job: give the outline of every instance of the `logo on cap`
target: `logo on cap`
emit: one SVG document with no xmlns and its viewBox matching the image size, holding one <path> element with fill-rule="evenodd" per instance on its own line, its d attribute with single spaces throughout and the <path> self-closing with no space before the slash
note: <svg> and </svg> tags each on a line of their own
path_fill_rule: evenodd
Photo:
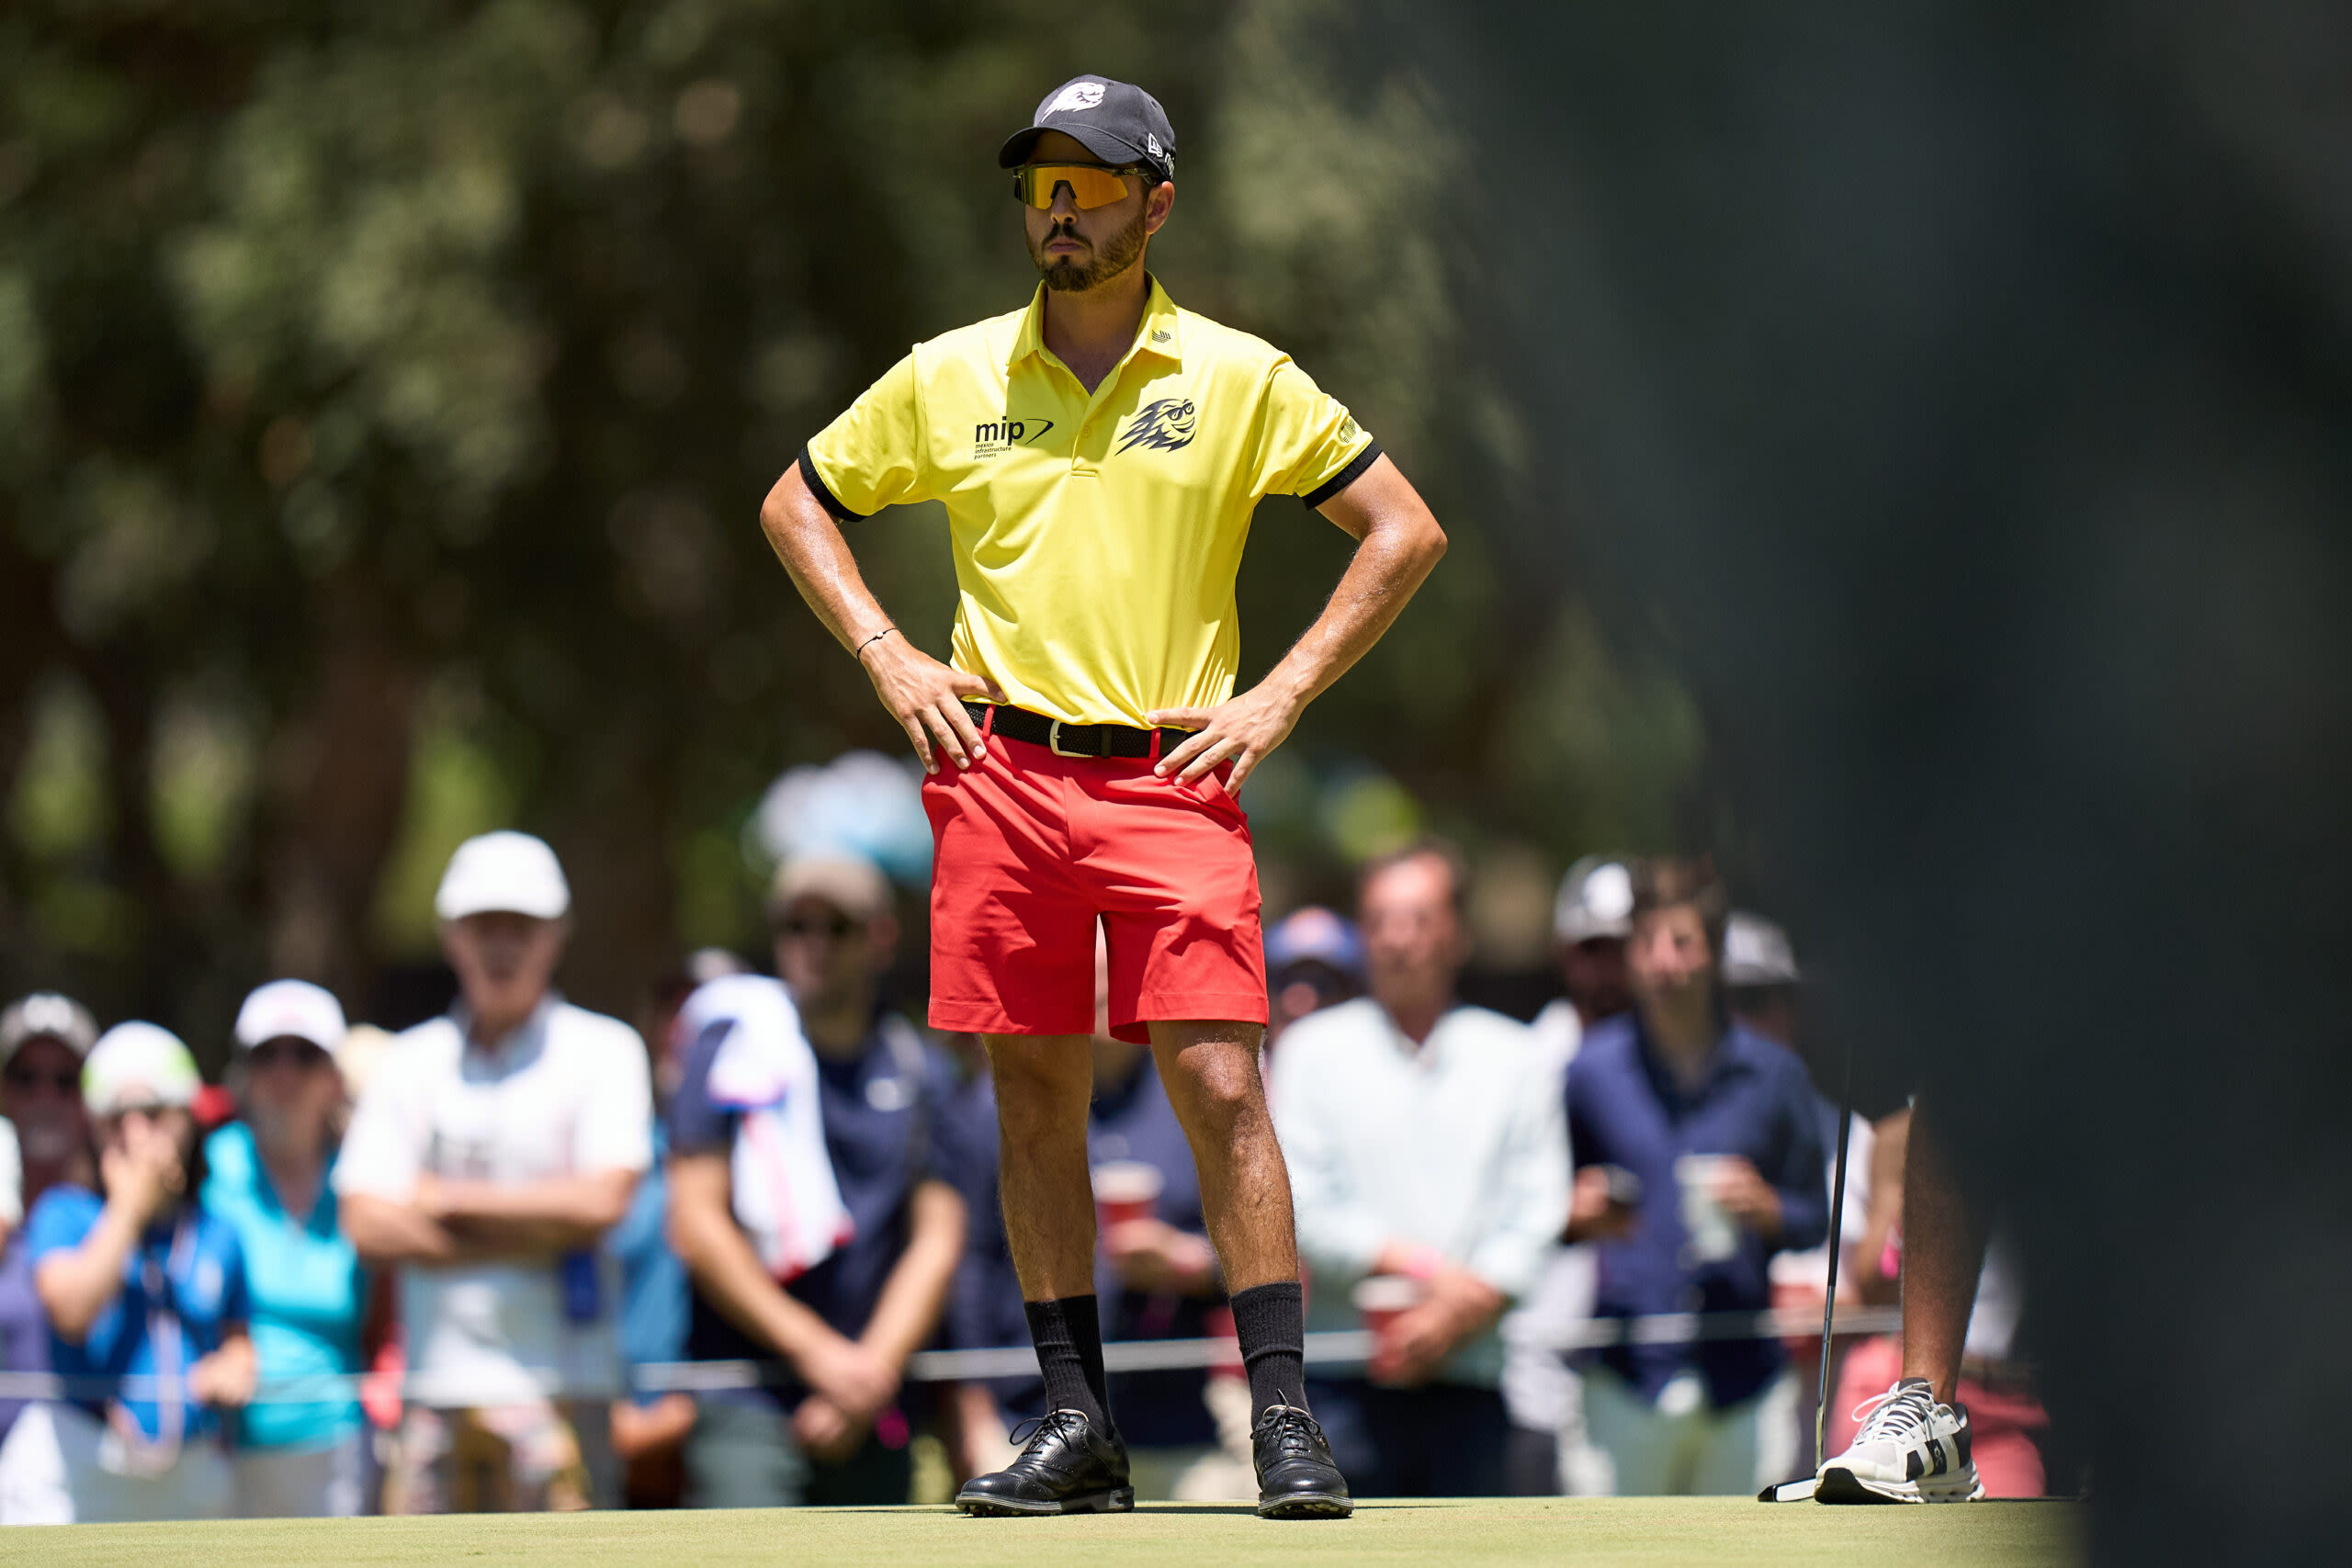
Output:
<svg viewBox="0 0 2352 1568">
<path fill-rule="evenodd" d="M 1147 132 L 1146 141 L 1147 149 L 1151 157 L 1158 158 L 1163 155 L 1163 149 L 1155 133 Z"/>
<path fill-rule="evenodd" d="M 1040 119 L 1057 114 L 1080 112 L 1095 107 L 1103 100 L 1105 90 L 1102 84 L 1092 82 L 1077 82 L 1063 88 L 1040 114 Z"/>
</svg>

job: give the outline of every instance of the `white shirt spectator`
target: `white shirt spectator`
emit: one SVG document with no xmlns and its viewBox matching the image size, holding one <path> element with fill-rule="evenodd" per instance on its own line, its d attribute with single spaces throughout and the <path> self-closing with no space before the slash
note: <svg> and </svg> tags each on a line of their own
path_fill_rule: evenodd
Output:
<svg viewBox="0 0 2352 1568">
<path fill-rule="evenodd" d="M 1575 1006 L 1567 998 L 1555 998 L 1541 1010 L 1528 1026 L 1538 1049 L 1564 1073 L 1581 1043 L 1584 1031 L 1581 1018 Z"/>
<path fill-rule="evenodd" d="M 1417 1051 L 1374 999 L 1361 998 L 1309 1015 L 1289 1027 L 1272 1064 L 1276 1128 L 1291 1173 L 1299 1248 L 1312 1277 L 1307 1321 L 1309 1331 L 1361 1327 L 1350 1293 L 1388 1240 L 1422 1243 L 1515 1300 L 1533 1288 L 1567 1215 L 1568 1171 L 1563 1103 L 1551 1064 L 1536 1051 L 1526 1026 L 1487 1010 L 1459 1006 L 1446 1013 Z M 1440 1375 L 1447 1381 L 1495 1387 L 1503 1363 L 1501 1339 L 1490 1330 L 1450 1357 Z"/>
<path fill-rule="evenodd" d="M 409 1201 L 424 1172 L 451 1179 L 526 1182 L 620 1169 L 641 1173 L 650 1166 L 651 1090 L 645 1047 L 628 1025 L 548 997 L 530 1020 L 492 1050 L 469 1045 L 459 1012 L 402 1032 L 355 1110 L 334 1171 L 335 1190 Z M 605 1309 L 583 1325 L 568 1321 L 556 1265 L 495 1262 L 401 1269 L 400 1311 L 406 1332 L 412 1397 L 432 1406 L 462 1407 L 525 1402 L 554 1393 L 575 1397 L 610 1397 L 619 1387 L 611 1279 L 603 1280 Z"/>
</svg>

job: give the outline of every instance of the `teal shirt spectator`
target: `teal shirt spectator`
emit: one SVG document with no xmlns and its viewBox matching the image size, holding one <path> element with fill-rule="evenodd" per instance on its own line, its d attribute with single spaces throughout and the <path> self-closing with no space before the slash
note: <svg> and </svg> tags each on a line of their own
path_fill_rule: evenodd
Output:
<svg viewBox="0 0 2352 1568">
<path fill-rule="evenodd" d="M 363 1417 L 347 1379 L 361 1371 L 360 1329 L 368 1296 L 366 1277 L 353 1248 L 338 1229 L 336 1196 L 322 1174 L 320 1196 L 307 1220 L 298 1220 L 284 1210 L 260 1160 L 249 1128 L 233 1122 L 212 1134 L 204 1147 L 209 1175 L 202 1191 L 202 1207 L 233 1228 L 243 1250 L 251 1302 L 250 1334 L 257 1354 L 264 1397 L 243 1413 L 242 1445 L 254 1449 L 315 1449 L 331 1447 L 359 1428 Z M 305 1383 L 315 1385 L 319 1398 L 305 1398 Z"/>
</svg>

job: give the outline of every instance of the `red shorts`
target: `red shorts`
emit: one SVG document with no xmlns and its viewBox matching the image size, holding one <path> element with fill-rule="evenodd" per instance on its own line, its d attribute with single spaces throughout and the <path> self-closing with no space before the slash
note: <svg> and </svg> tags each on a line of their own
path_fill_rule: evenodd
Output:
<svg viewBox="0 0 2352 1568">
<path fill-rule="evenodd" d="M 1125 1042 L 1147 1043 L 1148 1021 L 1267 1021 L 1268 1010 L 1255 858 L 1244 812 L 1215 775 L 1190 785 L 1154 776 L 1150 761 L 1069 758 L 1023 741 L 991 736 L 984 761 L 967 771 L 947 762 L 922 787 L 934 837 L 930 1021 L 935 1029 L 1000 1034 L 1089 1034 L 1094 1030 L 1094 956 L 1098 917 L 1108 940 L 1111 1032 Z"/>
</svg>

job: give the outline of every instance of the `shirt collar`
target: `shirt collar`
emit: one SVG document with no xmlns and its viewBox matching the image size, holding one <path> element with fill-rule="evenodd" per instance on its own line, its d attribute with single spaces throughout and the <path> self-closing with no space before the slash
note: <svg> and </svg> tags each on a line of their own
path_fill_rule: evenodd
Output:
<svg viewBox="0 0 2352 1568">
<path fill-rule="evenodd" d="M 479 1042 L 472 1036 L 472 1014 L 461 997 L 452 1005 L 449 1015 L 458 1031 L 465 1053 L 494 1059 L 520 1054 L 527 1043 L 537 1040 L 544 1032 L 553 1010 L 561 1003 L 560 994 L 551 987 L 532 1014 L 501 1041 L 488 1045 Z"/>
<path fill-rule="evenodd" d="M 1641 1064 L 1657 1087 L 1682 1098 L 1705 1099 L 1730 1076 L 1752 1070 L 1755 1065 L 1739 1028 L 1735 1024 L 1724 1025 L 1709 1057 L 1706 1075 L 1697 1090 L 1686 1090 L 1652 1040 L 1638 1007 L 1628 1011 Z"/>
<path fill-rule="evenodd" d="M 1367 997 L 1363 999 L 1376 1011 L 1385 1028 L 1397 1053 L 1405 1060 L 1420 1065 L 1431 1071 L 1446 1066 L 1450 1055 L 1447 1045 L 1450 1033 L 1448 1023 L 1461 1010 L 1464 1004 L 1457 998 L 1446 1004 L 1424 1039 L 1417 1043 L 1399 1028 L 1395 1019 L 1376 998 Z"/>
<path fill-rule="evenodd" d="M 1150 354 L 1181 366 L 1183 336 L 1182 314 L 1155 276 L 1148 274 L 1149 288 L 1147 307 L 1128 355 Z M 1044 351 L 1043 326 L 1046 289 L 1040 282 L 1024 314 L 1008 361 L 1008 367 Z"/>
</svg>

